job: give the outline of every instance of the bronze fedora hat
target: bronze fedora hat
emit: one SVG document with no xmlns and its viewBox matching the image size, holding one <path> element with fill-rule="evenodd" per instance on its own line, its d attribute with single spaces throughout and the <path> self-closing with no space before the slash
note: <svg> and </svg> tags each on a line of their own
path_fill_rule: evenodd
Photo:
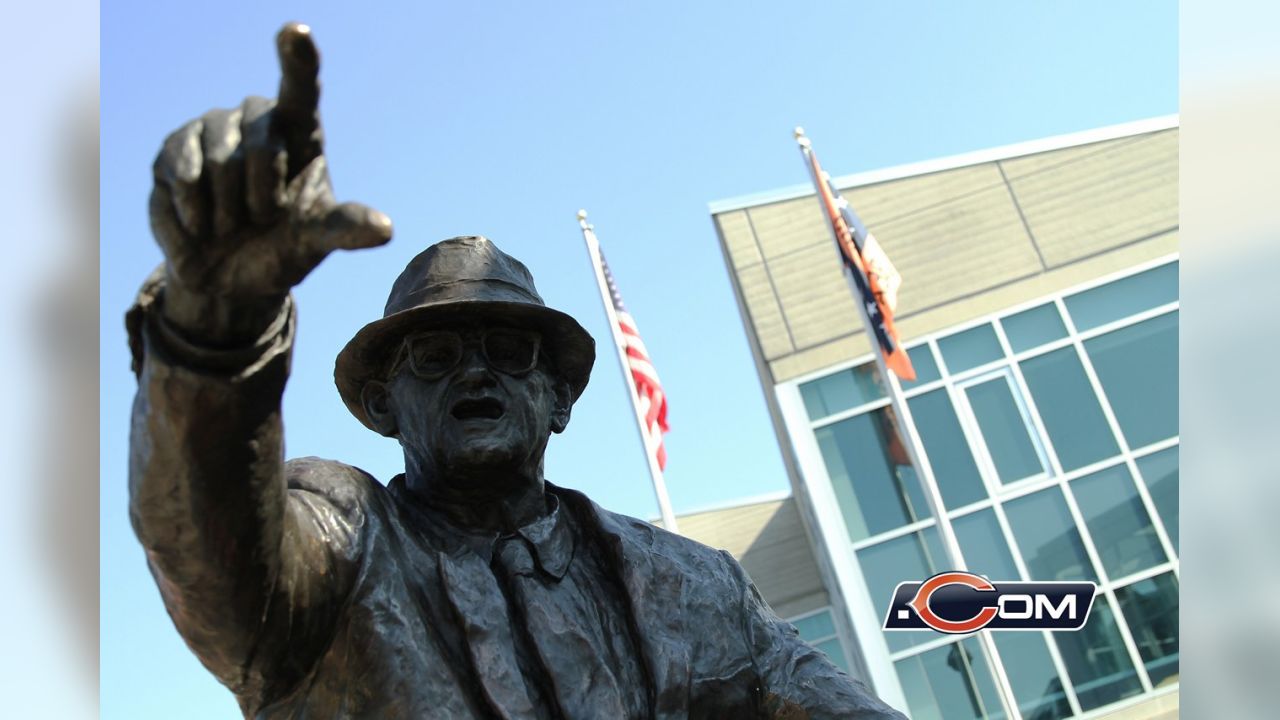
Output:
<svg viewBox="0 0 1280 720">
<path fill-rule="evenodd" d="M 381 318 L 364 326 L 339 353 L 335 367 L 335 381 L 345 405 L 366 426 L 374 429 L 362 406 L 361 396 L 364 385 L 371 380 L 382 380 L 404 337 L 418 329 L 440 322 L 484 322 L 494 320 L 539 330 L 544 336 L 543 346 L 563 378 L 570 384 L 575 402 L 585 388 L 595 357 L 594 340 L 572 316 L 546 306 L 524 264 L 504 252 L 486 238 L 475 235 L 448 239 L 430 247 L 412 259 L 394 283 Z"/>
</svg>

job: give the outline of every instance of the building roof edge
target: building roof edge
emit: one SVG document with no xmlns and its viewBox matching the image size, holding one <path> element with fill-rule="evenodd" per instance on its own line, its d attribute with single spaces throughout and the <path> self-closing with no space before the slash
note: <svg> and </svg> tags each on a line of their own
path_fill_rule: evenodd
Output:
<svg viewBox="0 0 1280 720">
<path fill-rule="evenodd" d="M 1166 130 L 1179 126 L 1179 114 L 1171 114 L 1157 117 L 1053 136 L 949 156 L 835 177 L 833 181 L 838 188 L 845 189 L 974 165 Z M 708 207 L 711 215 L 804 197 L 815 192 L 810 182 L 709 202 Z"/>
<path fill-rule="evenodd" d="M 695 507 L 689 510 L 676 513 L 677 520 L 694 515 L 733 510 L 748 506 L 774 502 L 784 501 L 793 497 L 792 490 L 785 490 L 774 491 L 713 503 L 703 506 Z M 661 518 L 651 517 L 647 519 L 651 523 L 657 523 Z"/>
</svg>

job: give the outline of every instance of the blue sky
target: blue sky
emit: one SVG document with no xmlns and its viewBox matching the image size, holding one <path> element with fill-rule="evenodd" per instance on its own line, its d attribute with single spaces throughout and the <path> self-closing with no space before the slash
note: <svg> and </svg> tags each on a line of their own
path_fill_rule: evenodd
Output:
<svg viewBox="0 0 1280 720">
<path fill-rule="evenodd" d="M 191 657 L 168 621 L 126 518 L 127 425 L 133 386 L 121 319 L 140 281 L 160 260 L 145 220 L 151 160 L 167 132 L 212 107 L 234 106 L 247 94 L 274 95 L 279 78 L 272 37 L 283 21 L 310 23 L 322 54 L 322 113 L 338 199 L 368 202 L 393 217 L 397 235 L 384 249 L 332 255 L 297 291 L 301 325 L 285 407 L 288 454 L 339 458 L 387 479 L 401 470 L 399 446 L 366 430 L 346 412 L 332 384 L 333 357 L 362 324 L 379 317 L 391 282 L 409 258 L 433 242 L 459 234 L 485 234 L 529 266 L 547 303 L 577 317 L 602 345 L 596 370 L 566 433 L 551 440 L 547 478 L 583 490 L 610 509 L 646 517 L 656 514 L 643 456 L 574 213 L 586 207 L 670 397 L 667 482 L 677 512 L 787 489 L 788 485 L 707 207 L 711 201 L 808 182 L 790 130 L 803 124 L 829 172 L 840 175 L 1178 112 L 1177 3 L 666 3 L 409 3 L 358 11 L 353 3 L 177 4 L 114 2 L 102 10 L 101 495 L 102 529 L 102 718 L 238 718 L 235 702 Z"/>
</svg>

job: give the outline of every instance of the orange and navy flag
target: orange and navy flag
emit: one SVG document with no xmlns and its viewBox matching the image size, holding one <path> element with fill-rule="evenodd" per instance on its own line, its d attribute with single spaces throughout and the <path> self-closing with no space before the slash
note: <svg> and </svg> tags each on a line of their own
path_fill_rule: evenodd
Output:
<svg viewBox="0 0 1280 720">
<path fill-rule="evenodd" d="M 859 300 L 865 306 L 867 319 L 888 368 L 904 380 L 915 380 L 915 374 L 909 358 L 899 339 L 893 320 L 901 277 L 875 238 L 870 234 L 831 180 L 830 176 L 823 172 L 807 138 L 797 128 L 797 135 L 834 235 L 842 263 L 852 279 Z"/>
</svg>

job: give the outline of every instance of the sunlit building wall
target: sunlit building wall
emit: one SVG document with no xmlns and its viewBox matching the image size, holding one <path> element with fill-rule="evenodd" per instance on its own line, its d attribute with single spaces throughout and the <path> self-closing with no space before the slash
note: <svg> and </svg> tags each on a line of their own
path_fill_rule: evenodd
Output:
<svg viewBox="0 0 1280 720">
<path fill-rule="evenodd" d="M 1021 718 L 1154 717 L 1176 712 L 1178 685 L 1178 131 L 1176 118 L 1163 118 L 835 179 L 836 183 L 905 278 L 895 319 L 918 376 L 902 388 L 969 569 L 997 580 L 1095 580 L 1100 588 L 1087 626 L 1078 633 L 1010 632 L 993 634 Z M 808 185 L 712 204 L 711 210 L 794 489 L 797 512 L 815 543 L 818 567 L 831 598 L 832 622 L 849 667 L 887 700 L 919 719 L 1006 717 L 990 666 L 976 638 L 881 631 L 893 587 L 950 568 L 919 479 L 895 432 L 892 409 L 814 192 Z M 797 178 L 805 173 L 797 151 Z"/>
</svg>

